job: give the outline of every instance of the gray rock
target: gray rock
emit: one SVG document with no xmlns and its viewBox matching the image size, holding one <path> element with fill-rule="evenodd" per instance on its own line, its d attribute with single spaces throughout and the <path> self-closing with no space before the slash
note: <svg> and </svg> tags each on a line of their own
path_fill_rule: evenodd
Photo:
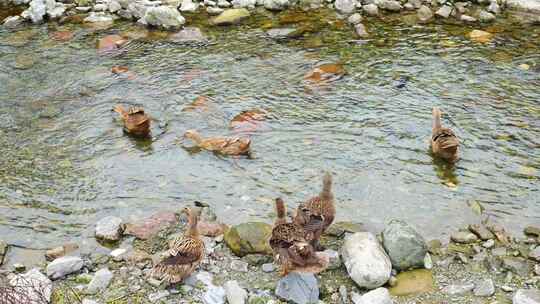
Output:
<svg viewBox="0 0 540 304">
<path fill-rule="evenodd" d="M 536 264 L 534 267 L 534 271 L 535 275 L 540 276 L 540 264 Z"/>
<path fill-rule="evenodd" d="M 474 295 L 480 297 L 488 297 L 492 296 L 495 292 L 495 287 L 494 283 L 492 279 L 488 279 L 477 282 L 473 291 Z"/>
<path fill-rule="evenodd" d="M 431 10 L 428 6 L 422 5 L 418 10 L 417 12 L 417 16 L 419 20 L 419 21 L 424 23 L 430 21 L 433 17 L 434 16 L 432 11 Z"/>
<path fill-rule="evenodd" d="M 202 299 L 204 304 L 225 304 L 226 300 L 226 292 L 224 288 L 219 286 L 214 286 L 212 285 L 207 288 L 207 290 L 204 294 Z"/>
<path fill-rule="evenodd" d="M 97 222 L 95 230 L 95 236 L 96 238 L 108 241 L 118 241 L 121 237 L 123 229 L 123 220 L 120 218 L 112 216 L 108 216 Z"/>
<path fill-rule="evenodd" d="M 73 273 L 78 271 L 82 268 L 84 264 L 83 260 L 79 257 L 71 256 L 65 256 L 56 259 L 49 264 L 46 269 L 47 276 L 53 279 L 57 279 Z"/>
<path fill-rule="evenodd" d="M 472 224 L 474 225 L 469 225 L 469 230 L 480 238 L 480 239 L 486 241 L 484 240 L 494 239 L 495 237 L 491 231 L 487 229 L 488 228 L 481 224 Z M 486 11 L 481 11 L 480 15 L 484 12 Z"/>
<path fill-rule="evenodd" d="M 224 286 L 226 294 L 228 304 L 242 304 L 246 303 L 248 296 L 248 295 L 247 291 L 240 286 L 237 281 L 233 280 L 225 283 Z"/>
<path fill-rule="evenodd" d="M 11 295 L 13 302 L 9 303 L 43 303 L 44 299 L 48 304 L 51 297 L 53 286 L 52 282 L 44 275 L 39 270 L 35 268 L 24 274 L 19 274 L 12 277 L 9 281 L 9 285 L 13 286 L 16 292 Z M 26 295 L 22 299 L 21 295 Z"/>
<path fill-rule="evenodd" d="M 256 4 L 256 0 L 233 0 L 232 3 L 233 7 L 238 8 L 254 8 Z"/>
<path fill-rule="evenodd" d="M 137 2 L 132 2 L 128 4 L 127 8 L 127 12 L 129 12 L 133 18 L 138 19 L 144 17 L 148 8 L 148 7 L 141 3 Z"/>
<path fill-rule="evenodd" d="M 66 10 L 66 6 L 62 3 L 58 3 L 53 0 L 46 0 L 45 5 L 46 3 L 47 15 L 50 19 L 55 19 L 59 18 L 64 14 Z"/>
<path fill-rule="evenodd" d="M 292 38 L 293 34 L 297 31 L 295 28 L 274 28 L 276 29 L 271 29 L 266 32 L 269 37 L 275 39 L 279 39 Z"/>
<path fill-rule="evenodd" d="M 420 0 L 409 0 L 407 3 L 411 4 L 413 8 L 418 9 L 422 6 L 422 1 Z"/>
<path fill-rule="evenodd" d="M 154 26 L 166 29 L 176 29 L 181 27 L 185 23 L 185 19 L 182 16 L 179 11 L 171 7 L 163 6 L 157 7 L 149 7 L 146 12 L 143 18 L 139 19 L 139 23 L 146 25 Z"/>
<path fill-rule="evenodd" d="M 106 13 L 102 12 L 91 12 L 84 20 L 84 22 L 93 23 L 106 23 L 111 22 L 113 21 L 113 17 L 110 15 Z"/>
<path fill-rule="evenodd" d="M 169 296 L 170 294 L 171 293 L 167 290 L 162 290 L 157 292 L 149 294 L 148 297 L 151 303 L 156 303 L 161 300 Z"/>
<path fill-rule="evenodd" d="M 354 26 L 356 35 L 360 38 L 365 38 L 369 37 L 369 33 L 367 31 L 365 27 L 362 23 L 359 23 Z"/>
<path fill-rule="evenodd" d="M 6 28 L 14 28 L 18 26 L 23 22 L 23 18 L 21 16 L 15 15 L 17 16 L 12 16 L 5 18 L 3 22 L 3 26 Z M 0 265 L 2 264 L 2 259 L 1 248 L 2 244 L 1 243 L 3 241 L 0 241 Z"/>
<path fill-rule="evenodd" d="M 424 261 L 427 251 L 427 245 L 423 237 L 413 228 L 404 221 L 396 220 L 391 220 L 386 226 L 382 233 L 383 245 L 386 250 L 394 268 L 398 270 L 407 270 L 413 268 L 424 267 Z"/>
<path fill-rule="evenodd" d="M 261 266 L 263 272 L 269 273 L 274 271 L 275 269 L 275 265 L 272 263 L 266 263 L 262 265 L 262 268 Z"/>
<path fill-rule="evenodd" d="M 336 251 L 331 249 L 327 249 L 322 252 L 329 258 L 329 264 L 328 269 L 333 270 L 331 269 L 336 269 L 340 268 L 342 264 L 339 252 Z"/>
<path fill-rule="evenodd" d="M 493 256 L 506 256 L 507 254 L 507 249 L 504 247 L 499 247 L 491 250 Z"/>
<path fill-rule="evenodd" d="M 356 3 L 355 0 L 335 0 L 334 4 L 335 8 L 339 13 L 344 14 L 350 14 L 354 11 L 356 7 Z"/>
<path fill-rule="evenodd" d="M 133 16 L 129 10 L 126 9 L 122 9 L 117 12 L 117 14 L 118 16 L 124 19 L 130 20 L 133 19 Z"/>
<path fill-rule="evenodd" d="M 199 283 L 203 284 L 208 287 L 213 285 L 212 280 L 213 282 L 213 277 L 211 273 L 204 271 L 200 271 L 195 273 L 194 273 L 183 281 L 184 284 L 193 287 L 197 287 Z"/>
<path fill-rule="evenodd" d="M 501 9 L 497 1 L 492 1 L 488 7 L 487 10 L 492 13 L 498 15 L 496 14 L 500 14 L 501 10 Z"/>
<path fill-rule="evenodd" d="M 475 285 L 471 283 L 467 283 L 469 284 L 461 284 L 449 285 L 443 288 L 441 291 L 442 292 L 449 295 L 453 296 L 458 295 L 463 295 L 468 293 L 472 291 L 475 287 Z"/>
<path fill-rule="evenodd" d="M 180 43 L 195 42 L 206 42 L 208 39 L 202 32 L 199 28 L 195 27 L 185 27 L 180 31 L 170 36 L 169 39 L 171 41 Z"/>
<path fill-rule="evenodd" d="M 528 276 L 530 269 L 529 265 L 525 259 L 524 258 L 516 257 L 506 257 L 501 261 L 503 261 L 502 265 L 504 269 L 506 269 L 518 275 L 523 277 Z"/>
<path fill-rule="evenodd" d="M 349 23 L 355 25 L 361 22 L 363 18 L 362 18 L 361 14 L 357 13 L 351 15 L 347 20 Z"/>
<path fill-rule="evenodd" d="M 532 250 L 529 254 L 529 258 L 537 262 L 540 262 L 540 246 L 537 246 L 536 248 Z"/>
<path fill-rule="evenodd" d="M 120 3 L 118 1 L 114 0 L 110 0 L 108 4 L 108 8 L 109 12 L 114 13 L 115 13 L 122 9 L 122 7 Z"/>
<path fill-rule="evenodd" d="M 25 19 L 30 20 L 34 23 L 41 23 L 46 13 L 46 7 L 45 0 L 32 0 L 28 8 L 20 14 Z"/>
<path fill-rule="evenodd" d="M 264 0 L 263 4 L 266 9 L 275 11 L 279 11 L 289 7 L 290 4 L 288 0 Z"/>
<path fill-rule="evenodd" d="M 372 289 L 380 287 L 388 281 L 391 275 L 392 267 L 390 259 L 374 235 L 368 232 L 359 232 L 346 236 L 341 252 L 342 258 L 350 277 L 362 288 Z"/>
<path fill-rule="evenodd" d="M 97 271 L 87 287 L 86 292 L 89 294 L 95 294 L 107 288 L 113 278 L 113 273 L 106 268 L 104 268 Z"/>
<path fill-rule="evenodd" d="M 181 6 L 180 6 L 179 10 L 182 12 L 196 12 L 199 6 L 199 5 L 191 0 L 182 0 Z"/>
<path fill-rule="evenodd" d="M 509 9 L 513 10 L 522 11 L 533 13 L 540 13 L 540 2 L 536 0 L 506 0 L 506 5 Z"/>
<path fill-rule="evenodd" d="M 230 265 L 231 270 L 239 272 L 248 272 L 248 263 L 240 260 L 233 260 Z"/>
<path fill-rule="evenodd" d="M 357 293 L 353 293 L 352 300 L 354 304 L 392 304 L 393 302 L 390 296 L 390 294 L 386 288 L 381 287 L 374 290 L 368 292 L 361 296 Z"/>
<path fill-rule="evenodd" d="M 338 291 L 339 291 L 341 303 L 348 303 L 348 294 L 347 287 L 344 285 L 340 285 Z"/>
<path fill-rule="evenodd" d="M 368 4 L 363 6 L 362 9 L 366 15 L 367 14 L 369 16 L 378 16 L 379 14 L 378 7 L 377 5 L 372 3 L 373 4 Z"/>
<path fill-rule="evenodd" d="M 452 7 L 447 5 L 445 5 L 443 6 L 437 10 L 435 14 L 440 17 L 444 18 L 448 18 L 452 12 Z"/>
<path fill-rule="evenodd" d="M 278 297 L 284 300 L 299 304 L 318 303 L 319 301 L 319 289 L 316 277 L 311 273 L 299 273 L 293 272 L 282 278 L 278 282 L 275 293 Z"/>
<path fill-rule="evenodd" d="M 477 20 L 477 19 L 471 16 L 465 15 L 461 15 L 460 18 L 461 21 L 466 22 L 476 22 Z"/>
<path fill-rule="evenodd" d="M 460 231 L 453 233 L 451 236 L 451 240 L 457 243 L 467 244 L 476 242 L 479 238 L 474 234 L 470 232 L 466 231 Z"/>
<path fill-rule="evenodd" d="M 399 2 L 395 0 L 375 0 L 375 3 L 379 8 L 390 11 L 398 12 L 403 8 Z"/>
<path fill-rule="evenodd" d="M 103 12 L 107 10 L 108 9 L 108 5 L 104 3 L 99 3 L 95 5 L 94 4 L 93 11 L 98 12 Z"/>
<path fill-rule="evenodd" d="M 537 289 L 519 289 L 514 295 L 512 299 L 512 303 L 515 304 L 540 304 L 540 291 Z"/>
</svg>

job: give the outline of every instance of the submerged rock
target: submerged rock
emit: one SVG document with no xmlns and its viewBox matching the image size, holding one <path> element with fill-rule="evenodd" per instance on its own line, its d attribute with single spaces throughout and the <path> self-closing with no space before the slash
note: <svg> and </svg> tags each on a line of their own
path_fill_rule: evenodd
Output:
<svg viewBox="0 0 540 304">
<path fill-rule="evenodd" d="M 361 287 L 371 289 L 379 287 L 385 284 L 389 279 L 391 275 L 392 265 L 390 259 L 374 235 L 368 232 L 359 232 L 347 236 L 341 251 L 343 261 L 351 278 Z"/>
<path fill-rule="evenodd" d="M 123 220 L 120 218 L 112 216 L 108 216 L 97 222 L 95 230 L 95 237 L 102 240 L 109 241 L 116 241 L 120 240 L 122 234 L 123 228 Z"/>
<path fill-rule="evenodd" d="M 219 15 L 211 20 L 211 23 L 215 25 L 232 25 L 240 23 L 241 21 L 250 16 L 250 14 L 248 10 L 244 8 L 240 8 L 236 9 L 228 9 L 224 11 Z"/>
<path fill-rule="evenodd" d="M 177 29 L 181 27 L 185 22 L 184 18 L 179 11 L 174 8 L 166 6 L 161 6 L 157 7 L 148 7 L 144 15 L 138 22 L 142 24 L 147 25 L 158 27 L 165 29 Z"/>
<path fill-rule="evenodd" d="M 113 273 L 106 268 L 97 271 L 87 287 L 86 292 L 89 294 L 95 294 L 107 288 L 113 278 Z"/>
<path fill-rule="evenodd" d="M 301 273 L 293 272 L 282 278 L 278 282 L 275 293 L 280 298 L 298 304 L 319 303 L 319 289 L 316 277 L 311 273 Z"/>
<path fill-rule="evenodd" d="M 374 290 L 368 292 L 361 296 L 355 293 L 354 293 L 352 297 L 353 304 L 392 304 L 393 302 L 390 296 L 390 294 L 386 288 L 381 287 Z"/>
<path fill-rule="evenodd" d="M 396 277 L 396 285 L 390 288 L 390 293 L 395 296 L 405 296 L 418 294 L 430 292 L 434 290 L 434 280 L 432 272 L 430 270 L 422 269 L 418 269 L 399 273 Z"/>
<path fill-rule="evenodd" d="M 241 257 L 250 254 L 261 253 L 268 254 L 272 254 L 272 250 L 269 245 L 268 241 L 272 232 L 272 226 L 268 224 L 260 222 L 250 222 L 237 225 L 232 227 L 225 233 L 224 238 L 225 241 L 234 254 Z"/>
<path fill-rule="evenodd" d="M 519 289 L 514 295 L 512 299 L 512 303 L 515 304 L 540 304 L 540 291 L 537 289 Z"/>
<path fill-rule="evenodd" d="M 46 270 L 47 276 L 53 279 L 57 279 L 76 272 L 82 268 L 84 264 L 83 260 L 79 257 L 69 256 L 61 257 L 56 259 L 47 266 Z"/>
<path fill-rule="evenodd" d="M 4 299 L 9 303 L 42 303 L 44 302 L 49 303 L 52 294 L 53 284 L 48 278 L 37 269 L 33 269 L 22 275 L 16 275 L 10 279 L 9 284 L 14 287 L 14 293 L 12 294 L 2 294 L 0 300 Z M 24 298 L 20 296 L 24 294 Z M 5 299 L 4 296 L 8 296 Z M 12 302 L 7 300 L 12 300 Z"/>
<path fill-rule="evenodd" d="M 398 270 L 406 270 L 412 268 L 424 267 L 424 261 L 427 251 L 427 246 L 423 237 L 412 227 L 404 221 L 396 220 L 391 220 L 382 233 L 383 245 L 386 250 L 394 268 Z"/>
<path fill-rule="evenodd" d="M 345 70 L 341 64 L 335 64 L 329 63 L 331 64 L 326 64 L 320 65 L 314 68 L 310 71 L 304 75 L 304 80 L 314 83 L 325 83 L 334 81 L 342 78 L 346 74 Z"/>
<path fill-rule="evenodd" d="M 472 30 L 468 35 L 469 38 L 473 41 L 482 43 L 486 43 L 491 41 L 493 37 L 493 33 L 492 35 L 491 33 L 479 30 Z"/>
</svg>

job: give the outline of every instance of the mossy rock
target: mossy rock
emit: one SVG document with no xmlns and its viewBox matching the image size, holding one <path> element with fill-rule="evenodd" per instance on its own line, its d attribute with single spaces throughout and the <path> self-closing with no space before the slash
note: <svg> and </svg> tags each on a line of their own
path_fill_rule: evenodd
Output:
<svg viewBox="0 0 540 304">
<path fill-rule="evenodd" d="M 404 296 L 425 293 L 430 292 L 434 290 L 434 280 L 433 275 L 431 271 L 426 269 L 418 269 L 416 270 L 408 271 L 400 273 L 396 276 L 397 281 L 397 285 L 389 289 L 390 293 L 395 296 Z"/>
<path fill-rule="evenodd" d="M 227 230 L 224 236 L 224 240 L 235 255 L 242 257 L 248 254 L 273 254 L 268 242 L 271 236 L 272 230 L 272 226 L 268 224 L 260 222 L 250 222 L 234 226 Z"/>
</svg>

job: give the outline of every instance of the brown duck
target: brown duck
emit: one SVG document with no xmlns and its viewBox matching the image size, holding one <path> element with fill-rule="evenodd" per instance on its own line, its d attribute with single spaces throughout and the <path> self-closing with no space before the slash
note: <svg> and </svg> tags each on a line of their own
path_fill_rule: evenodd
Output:
<svg viewBox="0 0 540 304">
<path fill-rule="evenodd" d="M 117 105 L 112 109 L 120 115 L 123 121 L 124 125 L 124 131 L 135 136 L 141 137 L 145 137 L 149 136 L 150 132 L 150 119 L 142 107 L 130 107 L 127 111 L 122 105 Z"/>
<path fill-rule="evenodd" d="M 185 208 L 184 211 L 188 216 L 188 227 L 184 235 L 176 238 L 169 243 L 169 249 L 167 252 L 167 257 L 153 267 L 152 276 L 160 279 L 170 284 L 181 282 L 185 278 L 189 276 L 198 266 L 204 258 L 205 250 L 204 242 L 201 240 L 197 226 L 198 218 L 196 214 L 189 208 Z"/>
<path fill-rule="evenodd" d="M 326 172 L 323 179 L 323 186 L 320 194 L 299 205 L 294 220 L 294 222 L 303 227 L 305 231 L 307 240 L 310 240 L 315 249 L 320 250 L 319 241 L 320 237 L 324 232 L 332 223 L 335 217 L 334 197 L 332 191 L 332 177 L 330 173 Z"/>
<path fill-rule="evenodd" d="M 327 268 L 329 262 L 327 256 L 321 253 L 316 253 L 314 249 L 305 238 L 305 231 L 301 226 L 294 223 L 287 223 L 285 206 L 283 200 L 279 198 L 276 201 L 277 218 L 274 225 L 269 243 L 273 250 L 276 263 L 280 265 L 281 270 L 280 272 L 283 277 L 292 271 L 318 273 Z"/>
<path fill-rule="evenodd" d="M 454 162 L 458 160 L 458 155 L 459 141 L 455 133 L 451 129 L 442 127 L 441 120 L 441 113 L 440 108 L 434 107 L 432 113 L 433 117 L 433 121 L 431 143 L 431 147 L 433 154 L 437 156 L 450 162 Z"/>
<path fill-rule="evenodd" d="M 197 131 L 193 130 L 189 130 L 185 132 L 184 137 L 193 140 L 199 148 L 207 150 L 226 155 L 244 155 L 249 154 L 250 149 L 251 139 L 244 137 L 213 137 L 204 139 Z"/>
</svg>

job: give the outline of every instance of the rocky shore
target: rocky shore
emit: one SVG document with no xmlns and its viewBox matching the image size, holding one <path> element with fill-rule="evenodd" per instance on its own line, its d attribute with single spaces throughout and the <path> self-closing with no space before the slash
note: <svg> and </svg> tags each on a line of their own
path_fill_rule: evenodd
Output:
<svg viewBox="0 0 540 304">
<path fill-rule="evenodd" d="M 491 303 L 540 304 L 540 227 L 527 226 L 522 237 L 510 237 L 500 225 L 490 223 L 469 225 L 453 232 L 449 240 L 425 240 L 420 232 L 403 220 L 391 220 L 378 235 L 364 229 L 360 223 L 335 222 L 321 241 L 330 259 L 330 267 L 319 275 L 292 273 L 280 279 L 267 241 L 271 232 L 271 225 L 260 222 L 251 222 L 229 227 L 221 223 L 209 207 L 200 207 L 202 216 L 199 226 L 207 248 L 207 256 L 199 270 L 181 284 L 167 286 L 149 276 L 150 269 L 172 238 L 183 231 L 186 221 L 184 217 L 172 212 L 163 211 L 133 223 L 126 223 L 123 219 L 111 216 L 102 219 L 94 226 L 95 238 L 102 244 L 96 250 L 83 250 L 81 244 L 71 243 L 45 251 L 46 263 L 27 268 L 23 265 L 12 265 L 0 274 L 0 300 L 10 296 L 18 303 L 27 303 L 29 297 L 40 303 L 204 303 L 208 304 L 229 303 L 368 303 L 372 304 L 403 303 Z M 10 249 L 8 245 L 0 241 L 0 262 Z"/>
</svg>

